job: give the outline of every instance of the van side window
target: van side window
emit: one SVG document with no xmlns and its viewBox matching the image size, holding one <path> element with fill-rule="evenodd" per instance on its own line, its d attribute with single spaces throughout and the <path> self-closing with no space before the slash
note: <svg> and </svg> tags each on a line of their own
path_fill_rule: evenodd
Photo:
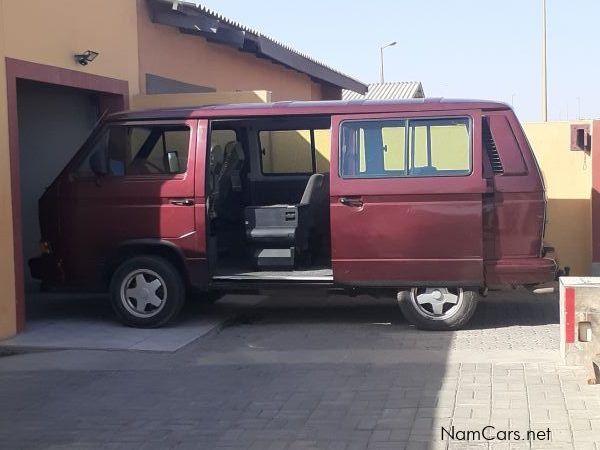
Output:
<svg viewBox="0 0 600 450">
<path fill-rule="evenodd" d="M 94 170 L 94 165 L 103 167 L 107 175 L 116 176 L 128 176 L 162 174 L 181 174 L 187 170 L 187 164 L 190 140 L 190 129 L 184 125 L 154 125 L 124 126 L 114 125 L 108 127 L 99 137 L 87 157 L 75 172 L 79 177 L 97 173 L 98 169 Z"/>
<path fill-rule="evenodd" d="M 410 137 L 410 175 L 417 176 L 441 176 L 468 175 L 471 171 L 469 119 L 439 119 L 413 120 L 409 121 Z"/>
<path fill-rule="evenodd" d="M 344 178 L 424 177 L 433 176 L 463 176 L 471 173 L 471 134 L 470 118 L 441 118 L 437 119 L 378 120 L 350 121 L 342 123 L 340 133 L 340 175 Z"/>
<path fill-rule="evenodd" d="M 262 130 L 258 133 L 261 152 L 261 163 L 262 173 L 266 175 L 287 174 L 313 174 L 315 169 L 314 142 L 314 134 L 312 130 Z"/>
</svg>

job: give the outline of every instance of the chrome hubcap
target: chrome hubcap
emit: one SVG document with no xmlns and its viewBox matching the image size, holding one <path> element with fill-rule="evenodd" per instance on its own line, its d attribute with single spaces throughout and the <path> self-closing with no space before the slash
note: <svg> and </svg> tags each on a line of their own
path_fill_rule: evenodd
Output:
<svg viewBox="0 0 600 450">
<path fill-rule="evenodd" d="M 158 314 L 164 307 L 167 297 L 167 290 L 164 280 L 154 271 L 147 269 L 140 269 L 130 273 L 124 280 L 121 285 L 121 300 L 124 307 L 133 315 L 146 318 Z"/>
<path fill-rule="evenodd" d="M 463 292 L 462 288 L 451 289 L 445 288 L 413 288 L 411 291 L 411 300 L 417 312 L 428 319 L 441 320 L 451 317 L 459 310 L 463 300 Z"/>
</svg>

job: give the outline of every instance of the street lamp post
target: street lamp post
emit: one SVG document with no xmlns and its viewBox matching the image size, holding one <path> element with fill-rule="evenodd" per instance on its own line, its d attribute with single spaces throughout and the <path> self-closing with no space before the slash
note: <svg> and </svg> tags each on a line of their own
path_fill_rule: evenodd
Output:
<svg viewBox="0 0 600 450">
<path fill-rule="evenodd" d="M 546 17 L 546 0 L 542 0 L 542 118 L 543 122 L 547 122 L 548 118 L 547 93 L 547 52 L 546 45 L 547 35 L 546 26 L 547 22 Z"/>
<path fill-rule="evenodd" d="M 383 85 L 384 81 L 384 61 L 383 50 L 386 48 L 396 45 L 397 41 L 394 41 L 381 47 L 380 48 L 380 81 Z"/>
</svg>

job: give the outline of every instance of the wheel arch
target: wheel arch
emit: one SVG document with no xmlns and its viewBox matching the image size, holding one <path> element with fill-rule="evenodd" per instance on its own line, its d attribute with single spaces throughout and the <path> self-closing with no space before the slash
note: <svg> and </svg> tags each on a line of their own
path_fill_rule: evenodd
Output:
<svg viewBox="0 0 600 450">
<path fill-rule="evenodd" d="M 185 257 L 181 249 L 171 242 L 160 239 L 135 239 L 126 241 L 120 244 L 106 261 L 104 265 L 102 277 L 103 281 L 106 286 L 110 283 L 110 279 L 116 270 L 123 262 L 132 257 L 145 255 L 161 257 L 173 264 L 183 277 L 185 284 L 189 286 L 190 280 L 188 271 L 185 262 Z"/>
</svg>

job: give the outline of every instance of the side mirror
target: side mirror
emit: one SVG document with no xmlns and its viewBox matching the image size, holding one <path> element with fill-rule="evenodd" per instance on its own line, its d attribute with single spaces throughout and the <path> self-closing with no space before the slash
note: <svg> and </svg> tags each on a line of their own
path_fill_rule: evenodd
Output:
<svg viewBox="0 0 600 450">
<path fill-rule="evenodd" d="M 105 156 L 104 152 L 100 150 L 94 153 L 90 158 L 90 167 L 94 174 L 100 177 L 108 175 L 108 163 Z"/>
<path fill-rule="evenodd" d="M 180 173 L 181 171 L 178 154 L 177 151 L 171 151 L 167 152 L 167 165 L 169 173 Z"/>
</svg>

